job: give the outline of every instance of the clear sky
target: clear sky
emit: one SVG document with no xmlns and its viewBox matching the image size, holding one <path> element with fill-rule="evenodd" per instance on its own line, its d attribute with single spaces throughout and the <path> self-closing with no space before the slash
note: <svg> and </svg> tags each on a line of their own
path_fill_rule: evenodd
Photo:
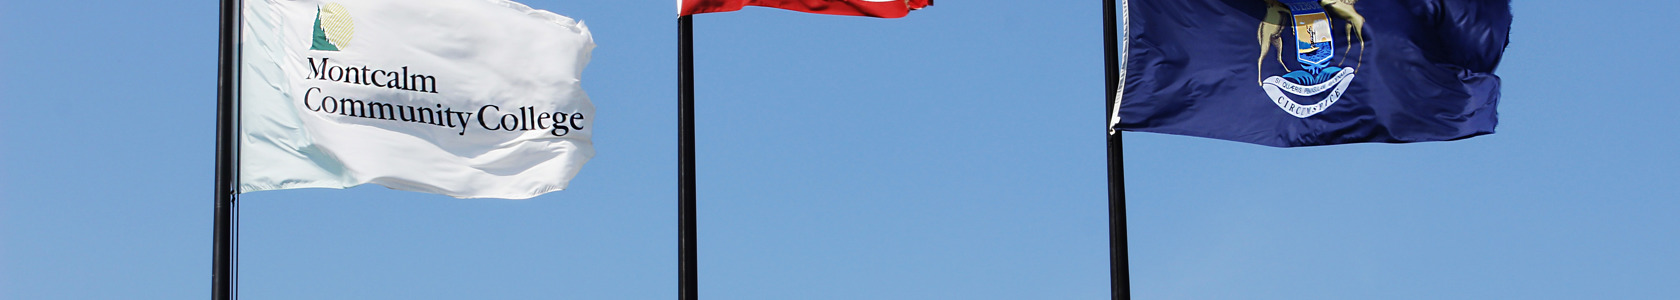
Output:
<svg viewBox="0 0 1680 300">
<path fill-rule="evenodd" d="M 1105 299 L 1109 294 L 1101 1 L 948 1 L 896 20 L 811 15 L 762 8 L 696 17 L 700 293 L 705 299 Z M 1533 0 L 1516 2 L 1513 35 L 1499 75 L 1505 78 L 1498 133 L 1462 141 L 1400 145 L 1374 144 L 1282 149 L 1209 139 L 1141 133 L 1124 133 L 1132 283 L 1137 299 L 1671 299 L 1680 294 L 1680 109 L 1675 0 L 1633 0 L 1604 2 Z M 210 293 L 217 8 L 214 1 L 24 1 L 0 0 L 0 274 L 0 299 L 203 299 Z M 527 1 L 529 5 L 586 21 L 599 44 L 583 82 L 598 108 L 594 141 L 598 152 L 568 189 L 527 200 L 460 199 L 377 187 L 257 192 L 241 197 L 240 295 L 245 299 L 675 299 L 677 279 L 675 5 L 672 0 Z"/>
</svg>

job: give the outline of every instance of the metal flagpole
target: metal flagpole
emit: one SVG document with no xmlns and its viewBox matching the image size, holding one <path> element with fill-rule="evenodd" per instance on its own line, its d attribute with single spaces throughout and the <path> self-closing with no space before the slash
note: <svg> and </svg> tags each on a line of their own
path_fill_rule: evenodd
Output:
<svg viewBox="0 0 1680 300">
<path fill-rule="evenodd" d="M 679 300 L 694 300 L 698 298 L 697 286 L 696 215 L 696 202 L 694 104 L 693 56 L 692 33 L 692 16 L 682 16 L 678 19 L 679 77 L 678 91 L 679 97 L 678 111 L 679 124 L 679 218 Z"/>
<path fill-rule="evenodd" d="M 1131 300 L 1129 274 L 1129 264 L 1123 160 L 1123 145 L 1120 132 L 1115 131 L 1107 137 L 1107 152 L 1109 187 L 1109 220 L 1112 300 Z M 1118 29 L 1115 0 L 1103 0 L 1105 42 L 1106 88 L 1107 101 L 1103 124 L 1107 125 L 1118 99 L 1120 68 L 1118 58 L 1119 54 Z"/>
<path fill-rule="evenodd" d="M 239 41 L 238 14 L 240 7 L 240 0 L 223 0 L 220 4 L 220 16 L 219 45 L 216 144 L 216 168 L 212 300 L 233 300 L 233 278 L 232 237 L 234 233 L 232 226 L 233 206 L 236 200 L 237 152 L 235 141 L 237 118 L 237 46 Z"/>
</svg>

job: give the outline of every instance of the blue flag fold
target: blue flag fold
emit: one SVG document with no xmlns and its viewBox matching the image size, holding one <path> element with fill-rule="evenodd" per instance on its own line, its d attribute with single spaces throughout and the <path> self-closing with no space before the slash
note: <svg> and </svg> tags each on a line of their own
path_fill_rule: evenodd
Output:
<svg viewBox="0 0 1680 300">
<path fill-rule="evenodd" d="M 1205 137 L 1280 147 L 1291 147 L 1370 142 L 1395 143 L 1455 140 L 1493 133 L 1497 120 L 1496 106 L 1500 97 L 1500 78 L 1494 74 L 1505 48 L 1512 19 L 1509 0 L 1137 0 L 1125 1 L 1121 88 L 1111 129 Z"/>
</svg>

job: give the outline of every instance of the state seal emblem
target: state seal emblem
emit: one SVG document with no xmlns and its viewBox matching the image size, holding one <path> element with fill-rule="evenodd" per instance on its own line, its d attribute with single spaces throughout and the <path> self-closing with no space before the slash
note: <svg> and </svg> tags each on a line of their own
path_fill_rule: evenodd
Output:
<svg viewBox="0 0 1680 300">
<path fill-rule="evenodd" d="M 1265 0 L 1268 5 L 1266 14 L 1257 31 L 1260 53 L 1257 63 L 1257 82 L 1274 104 L 1284 111 L 1298 118 L 1306 118 L 1322 112 L 1340 100 L 1353 80 L 1364 55 L 1364 19 L 1354 7 L 1355 0 Z M 1276 61 L 1283 71 L 1281 75 L 1266 76 L 1268 55 L 1276 49 Z M 1295 64 L 1285 63 L 1285 40 L 1295 40 Z M 1345 45 L 1338 60 L 1337 44 L 1338 34 Z M 1346 30 L 1336 30 L 1334 20 L 1338 20 Z M 1286 26 L 1294 30 L 1284 31 L 1286 19 L 1292 21 Z"/>
</svg>

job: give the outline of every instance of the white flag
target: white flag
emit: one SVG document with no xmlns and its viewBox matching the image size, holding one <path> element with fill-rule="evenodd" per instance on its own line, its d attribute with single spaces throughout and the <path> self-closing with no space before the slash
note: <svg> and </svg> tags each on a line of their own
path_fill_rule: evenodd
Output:
<svg viewBox="0 0 1680 300">
<path fill-rule="evenodd" d="M 239 192 L 300 188 L 344 188 L 371 182 L 395 189 L 434 193 L 463 198 L 528 198 L 564 188 L 594 152 L 590 141 L 595 111 L 579 81 L 594 45 L 588 29 L 579 21 L 505 0 L 251 0 L 244 2 L 241 47 Z"/>
</svg>

